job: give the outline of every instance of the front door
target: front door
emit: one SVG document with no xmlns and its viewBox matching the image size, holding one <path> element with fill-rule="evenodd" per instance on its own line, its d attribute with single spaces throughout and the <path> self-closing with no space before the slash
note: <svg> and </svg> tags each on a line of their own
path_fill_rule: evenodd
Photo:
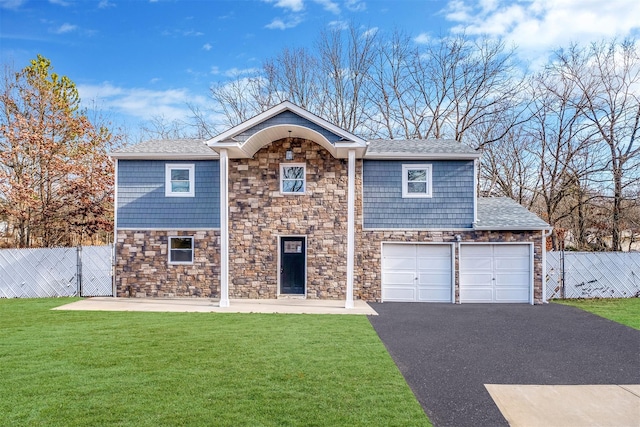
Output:
<svg viewBox="0 0 640 427">
<path fill-rule="evenodd" d="M 304 295 L 305 291 L 305 260 L 306 258 L 305 237 L 281 237 L 280 242 L 280 294 L 295 294 Z"/>
</svg>

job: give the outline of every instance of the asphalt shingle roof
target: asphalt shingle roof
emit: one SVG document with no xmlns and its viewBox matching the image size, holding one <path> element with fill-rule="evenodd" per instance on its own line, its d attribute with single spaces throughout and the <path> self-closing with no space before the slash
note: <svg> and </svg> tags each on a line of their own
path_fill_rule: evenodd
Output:
<svg viewBox="0 0 640 427">
<path fill-rule="evenodd" d="M 462 155 L 479 156 L 479 152 L 468 146 L 455 140 L 439 139 L 413 139 L 401 140 L 375 139 L 369 141 L 367 154 L 412 154 L 435 155 Z"/>
<path fill-rule="evenodd" d="M 205 144 L 203 139 L 174 139 L 172 140 L 149 140 L 134 145 L 128 146 L 118 149 L 110 154 L 114 157 L 120 157 L 137 156 L 142 157 L 148 154 L 150 157 L 164 155 L 175 155 L 176 157 L 197 156 L 206 156 L 217 157 L 217 154 Z"/>
<path fill-rule="evenodd" d="M 550 225 L 528 210 L 510 198 L 504 197 L 479 197 L 477 200 L 477 212 L 478 220 L 475 226 L 476 229 L 490 230 L 538 230 L 550 228 Z"/>
</svg>

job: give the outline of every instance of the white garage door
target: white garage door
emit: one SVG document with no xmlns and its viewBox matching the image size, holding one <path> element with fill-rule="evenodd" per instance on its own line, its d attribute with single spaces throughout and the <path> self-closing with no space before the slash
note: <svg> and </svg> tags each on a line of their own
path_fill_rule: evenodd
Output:
<svg viewBox="0 0 640 427">
<path fill-rule="evenodd" d="M 531 269 L 530 252 L 532 246 L 524 244 L 461 244 L 460 249 L 459 271 L 460 275 L 460 303 L 530 303 Z"/>
<path fill-rule="evenodd" d="M 396 301 L 411 302 L 415 301 L 432 302 L 452 302 L 452 245 L 422 244 L 394 244 L 384 243 L 382 250 L 382 301 Z"/>
</svg>

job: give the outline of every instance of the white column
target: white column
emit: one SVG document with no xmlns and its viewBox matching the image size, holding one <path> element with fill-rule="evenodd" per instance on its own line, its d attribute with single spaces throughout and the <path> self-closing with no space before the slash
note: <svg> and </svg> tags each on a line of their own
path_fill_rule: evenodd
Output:
<svg viewBox="0 0 640 427">
<path fill-rule="evenodd" d="M 228 214 L 229 210 L 228 195 L 228 154 L 226 149 L 221 149 L 220 152 L 220 241 L 220 301 L 219 303 L 220 307 L 229 307 L 229 288 L 228 284 L 229 278 L 229 233 Z"/>
<path fill-rule="evenodd" d="M 348 155 L 348 197 L 347 201 L 348 205 L 347 243 L 347 284 L 345 308 L 349 309 L 354 307 L 353 295 L 354 269 L 355 247 L 355 150 L 349 150 Z"/>
</svg>

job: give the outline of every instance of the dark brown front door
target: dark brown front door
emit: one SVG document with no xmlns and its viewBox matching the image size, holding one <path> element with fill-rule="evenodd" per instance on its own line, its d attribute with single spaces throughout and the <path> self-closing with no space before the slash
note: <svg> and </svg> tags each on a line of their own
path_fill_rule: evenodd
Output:
<svg viewBox="0 0 640 427">
<path fill-rule="evenodd" d="M 280 242 L 280 294 L 299 294 L 303 295 L 305 292 L 305 266 L 306 252 L 305 237 L 281 237 Z"/>
</svg>

